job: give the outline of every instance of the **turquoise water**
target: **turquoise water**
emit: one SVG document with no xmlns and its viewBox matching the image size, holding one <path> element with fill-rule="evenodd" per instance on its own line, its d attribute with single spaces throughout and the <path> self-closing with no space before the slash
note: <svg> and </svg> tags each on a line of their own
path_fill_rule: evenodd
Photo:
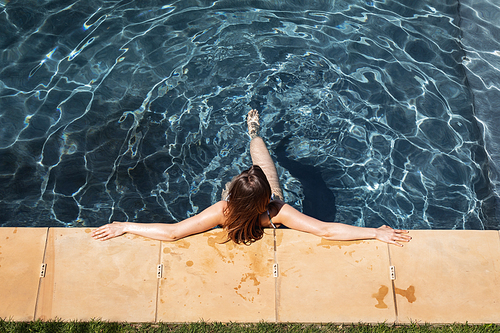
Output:
<svg viewBox="0 0 500 333">
<path fill-rule="evenodd" d="M 388 225 L 411 229 L 500 229 L 497 207 L 497 119 L 492 107 L 498 99 L 495 74 L 498 70 L 498 28 L 492 24 L 500 14 L 499 8 L 489 2 L 423 1 L 178 1 L 0 1 L 0 226 L 98 226 L 114 220 L 170 222 L 182 220 L 218 201 L 225 183 L 250 165 L 245 117 L 252 106 L 261 112 L 261 133 L 275 158 L 286 201 L 302 211 L 325 220 L 370 226 Z"/>
</svg>

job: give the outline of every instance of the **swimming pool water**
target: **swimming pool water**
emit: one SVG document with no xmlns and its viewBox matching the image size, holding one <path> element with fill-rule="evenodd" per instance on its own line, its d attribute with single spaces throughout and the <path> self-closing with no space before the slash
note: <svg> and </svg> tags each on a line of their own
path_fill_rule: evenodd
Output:
<svg viewBox="0 0 500 333">
<path fill-rule="evenodd" d="M 277 163 L 286 201 L 297 208 L 322 219 L 358 225 L 377 226 L 384 224 L 407 229 L 500 229 L 497 207 L 497 148 L 495 142 L 498 124 L 491 104 L 498 100 L 495 75 L 499 67 L 496 19 L 500 8 L 487 1 L 475 2 L 475 7 L 462 1 L 190 1 L 5 1 L 0 1 L 0 226 L 98 226 L 114 220 L 175 222 L 192 215 L 219 200 L 223 184 L 250 165 L 245 116 L 252 106 L 261 112 L 261 133 Z"/>
</svg>

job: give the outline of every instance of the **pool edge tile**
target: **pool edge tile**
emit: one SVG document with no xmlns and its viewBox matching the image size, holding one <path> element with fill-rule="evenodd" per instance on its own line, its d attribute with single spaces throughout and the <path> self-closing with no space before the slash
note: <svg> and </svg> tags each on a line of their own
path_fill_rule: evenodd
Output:
<svg viewBox="0 0 500 333">
<path fill-rule="evenodd" d="M 2 241 L 0 244 L 0 318 L 4 318 L 19 321 L 30 321 L 34 319 L 35 314 L 40 282 L 40 272 L 43 261 L 45 246 L 47 239 L 47 228 L 43 228 L 5 227 L 0 229 L 0 238 Z"/>
<path fill-rule="evenodd" d="M 359 241 L 329 241 L 313 235 L 291 230 L 277 230 L 277 259 L 279 267 L 278 288 L 277 292 L 278 302 L 278 322 L 303 322 L 307 323 L 324 322 L 359 323 L 396 322 L 396 314 L 393 293 L 389 273 L 389 253 L 387 249 L 387 244 L 373 240 Z M 300 299 L 300 308 L 295 306 Z M 363 312 L 363 316 L 356 315 Z"/>
<path fill-rule="evenodd" d="M 164 275 L 160 281 L 159 298 L 157 320 L 167 322 L 199 321 L 246 322 L 275 321 L 275 283 L 272 271 L 274 260 L 272 233 L 266 232 L 264 238 L 249 246 L 237 245 L 232 242 L 225 243 L 225 233 L 221 230 L 214 230 L 188 237 L 175 242 L 162 242 L 162 263 L 164 267 Z"/>
<path fill-rule="evenodd" d="M 47 320 L 61 319 L 66 320 L 90 320 L 96 318 L 114 321 L 155 322 L 156 306 L 158 250 L 160 242 L 136 236 L 125 235 L 108 241 L 97 241 L 91 238 L 89 228 L 50 228 L 46 253 L 47 274 L 42 280 L 36 314 L 36 319 Z"/>
<path fill-rule="evenodd" d="M 396 278 L 395 282 L 397 297 L 398 321 L 405 324 L 413 322 L 443 324 L 468 322 L 472 324 L 489 323 L 500 323 L 500 304 L 494 296 L 500 294 L 500 282 L 497 277 L 500 276 L 500 233 L 496 231 L 464 230 L 420 230 L 411 232 L 413 239 L 406 247 L 406 252 L 402 252 L 400 248 L 391 248 L 391 257 L 396 269 Z"/>
</svg>

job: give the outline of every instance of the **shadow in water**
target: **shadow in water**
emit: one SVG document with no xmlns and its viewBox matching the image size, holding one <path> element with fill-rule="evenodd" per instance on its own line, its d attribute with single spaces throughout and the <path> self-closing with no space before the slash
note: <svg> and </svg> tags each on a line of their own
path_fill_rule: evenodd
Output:
<svg viewBox="0 0 500 333">
<path fill-rule="evenodd" d="M 320 170 L 314 166 L 306 165 L 287 157 L 286 148 L 288 147 L 291 135 L 289 135 L 281 140 L 276 147 L 275 152 L 279 164 L 290 172 L 290 174 L 301 182 L 303 188 L 304 198 L 302 202 L 303 206 L 303 213 L 323 221 L 334 221 L 336 213 L 335 196 L 323 180 Z"/>
</svg>

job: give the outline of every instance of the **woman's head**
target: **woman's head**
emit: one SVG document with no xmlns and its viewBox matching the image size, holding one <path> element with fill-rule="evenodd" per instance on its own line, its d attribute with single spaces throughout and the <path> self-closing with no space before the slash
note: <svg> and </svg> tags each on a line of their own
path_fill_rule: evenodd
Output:
<svg viewBox="0 0 500 333">
<path fill-rule="evenodd" d="M 254 165 L 249 169 L 244 171 L 239 175 L 233 179 L 229 189 L 228 211 L 224 227 L 228 232 L 228 238 L 237 243 L 249 244 L 263 237 L 263 229 L 260 223 L 260 215 L 268 209 L 269 202 L 271 195 L 271 189 L 268 181 L 260 166 Z"/>
</svg>

